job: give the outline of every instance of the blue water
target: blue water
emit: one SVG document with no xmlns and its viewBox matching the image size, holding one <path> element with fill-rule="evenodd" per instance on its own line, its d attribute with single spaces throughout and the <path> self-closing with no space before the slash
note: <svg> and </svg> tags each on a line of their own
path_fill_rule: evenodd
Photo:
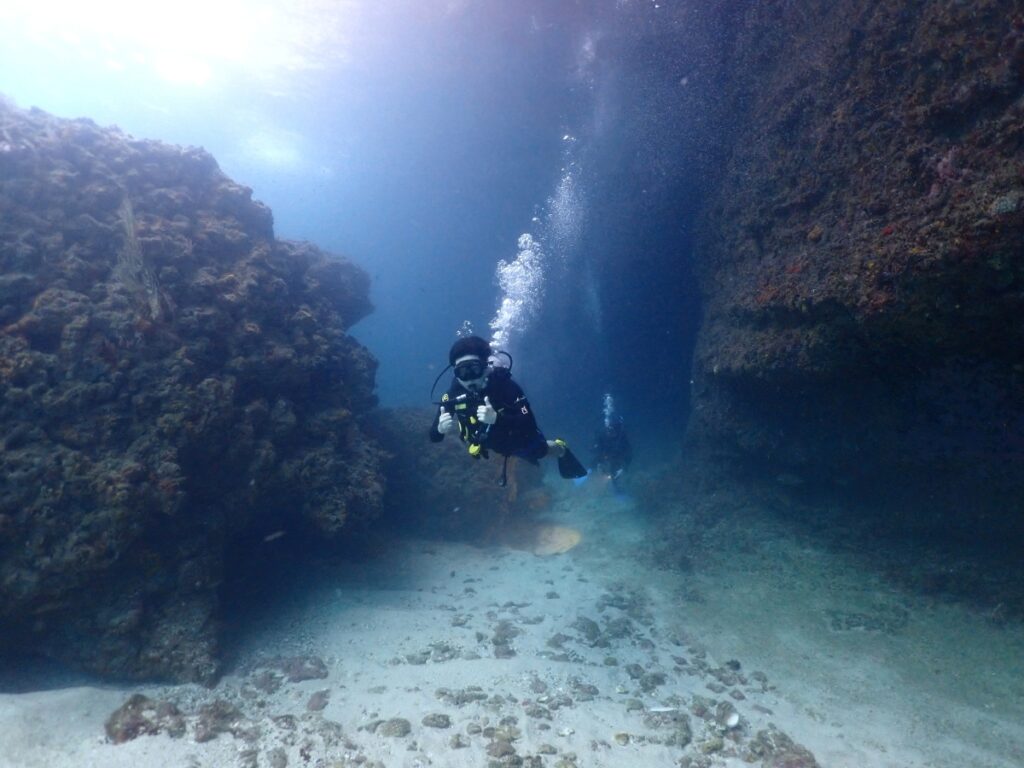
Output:
<svg viewBox="0 0 1024 768">
<path fill-rule="evenodd" d="M 200 3 L 180 4 L 165 17 L 104 2 L 50 14 L 16 1 L 0 29 L 0 89 L 23 107 L 36 106 L 64 117 L 86 116 L 139 137 L 205 147 L 225 171 L 272 208 L 278 237 L 304 239 L 353 259 L 371 273 L 374 312 L 352 331 L 379 358 L 378 393 L 383 406 L 427 404 L 429 384 L 446 361 L 446 350 L 465 322 L 485 336 L 504 294 L 496 279 L 497 264 L 515 258 L 522 233 L 537 237 L 545 262 L 534 305 L 508 342 L 545 431 L 587 442 L 600 423 L 600 397 L 615 390 L 634 428 L 648 435 L 639 452 L 680 434 L 686 411 L 690 344 L 698 312 L 696 294 L 679 258 L 686 237 L 670 213 L 672 199 L 689 189 L 682 171 L 669 189 L 645 182 L 643 168 L 631 171 L 660 201 L 660 210 L 628 210 L 616 196 L 602 198 L 602 184 L 631 164 L 631 154 L 671 154 L 671 135 L 633 134 L 626 116 L 637 110 L 620 70 L 595 54 L 602 41 L 632 34 L 615 4 L 390 2 L 326 4 L 308 18 L 283 3 L 262 5 L 268 16 L 228 3 L 208 14 Z M 668 99 L 645 108 L 664 111 Z"/>
<path fill-rule="evenodd" d="M 466 0 L 174 3 L 160 9 L 102 0 L 83 5 L 6 0 L 0 11 L 0 93 L 66 118 L 87 117 L 141 138 L 205 147 L 227 172 L 273 210 L 277 237 L 306 240 L 353 260 L 369 273 L 374 311 L 350 331 L 380 360 L 376 390 L 382 406 L 429 406 L 431 384 L 447 363 L 447 350 L 461 330 L 497 338 L 510 353 L 545 434 L 566 437 L 586 463 L 594 432 L 614 413 L 625 418 L 639 470 L 647 472 L 678 451 L 689 410 L 690 364 L 701 308 L 691 264 L 692 220 L 702 190 L 698 170 L 681 164 L 692 115 L 682 113 L 676 97 L 687 67 L 668 46 L 648 59 L 637 48 L 640 37 L 669 31 L 661 3 L 632 0 Z M 629 478 L 618 490 L 599 472 L 559 488 L 555 508 L 588 537 L 574 572 L 530 555 L 411 547 L 404 563 L 418 578 L 409 578 L 393 560 L 365 568 L 348 560 L 283 588 L 273 571 L 236 610 L 243 643 L 257 626 L 297 642 L 289 608 L 329 604 L 325 625 L 352 610 L 367 631 L 386 590 L 395 592 L 395 649 L 403 644 L 409 606 L 433 615 L 467 599 L 481 616 L 494 608 L 483 586 L 468 599 L 463 583 L 493 583 L 519 601 L 533 580 L 599 601 L 600 581 L 611 574 L 663 601 L 657 625 L 665 643 L 685 615 L 726 657 L 767 658 L 786 676 L 794 699 L 777 707 L 814 731 L 825 718 L 799 697 L 803 680 L 843 698 L 861 692 L 843 654 L 866 666 L 873 660 L 904 687 L 905 723 L 927 722 L 927 734 L 944 732 L 943 715 L 920 711 L 917 701 L 944 707 L 964 696 L 970 708 L 950 737 L 971 745 L 978 711 L 1006 721 L 976 721 L 995 732 L 992 765 L 1005 766 L 1020 756 L 1020 633 L 1002 632 L 1001 603 L 986 615 L 918 597 L 907 599 L 882 579 L 863 578 L 874 568 L 798 537 L 758 509 L 737 520 L 683 515 L 678 541 L 699 542 L 716 556 L 683 574 L 665 575 L 629 550 L 646 536 Z M 0 672 L 0 690 L 17 693 L 83 683 L 77 675 L 19 660 Z M 908 634 L 878 632 L 869 622 L 893 608 L 913 618 Z M 542 634 L 584 604 L 565 600 L 566 609 L 548 602 L 536 646 L 546 653 Z M 838 711 L 818 738 L 827 748 L 843 743 L 845 709 L 824 697 Z M 876 705 L 890 678 L 865 683 L 865 711 Z M 586 665 L 617 681 L 600 651 Z M 364 631 L 365 648 L 372 651 L 380 638 Z M 988 697 L 1002 701 L 1002 710 L 989 714 Z M 647 664 L 641 645 L 626 650 Z M 821 621 L 831 610 L 841 630 Z M 809 526 L 831 527 L 826 514 Z M 878 743 L 892 736 L 881 722 Z M 659 646 L 662 662 L 676 649 Z"/>
</svg>

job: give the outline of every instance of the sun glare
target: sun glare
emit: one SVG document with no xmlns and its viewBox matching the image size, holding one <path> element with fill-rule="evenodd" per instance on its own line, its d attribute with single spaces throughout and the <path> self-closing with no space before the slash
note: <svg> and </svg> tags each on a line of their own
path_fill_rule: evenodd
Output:
<svg viewBox="0 0 1024 768">
<path fill-rule="evenodd" d="M 354 4 L 329 0 L 168 0 L 158 3 L 134 0 L 5 0 L 0 6 L 0 28 L 40 47 L 70 54 L 103 64 L 111 72 L 146 70 L 168 83 L 195 86 L 221 86 L 238 77 L 272 78 L 293 70 L 323 67 L 342 58 L 348 13 Z"/>
</svg>

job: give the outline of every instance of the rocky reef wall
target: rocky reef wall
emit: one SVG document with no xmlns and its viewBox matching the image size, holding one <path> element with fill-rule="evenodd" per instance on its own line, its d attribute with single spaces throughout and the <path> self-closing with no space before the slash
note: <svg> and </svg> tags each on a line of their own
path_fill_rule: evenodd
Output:
<svg viewBox="0 0 1024 768">
<path fill-rule="evenodd" d="M 898 511 L 908 526 L 1024 536 L 1024 86 L 1024 3 L 992 0 L 964 3 L 933 0 L 806 0 L 733 7 L 732 32 L 717 42 L 730 51 L 729 63 L 717 74 L 721 87 L 709 109 L 722 116 L 716 139 L 725 159 L 718 179 L 708 179 L 693 250 L 704 305 L 694 362 L 693 408 L 687 436 L 692 461 L 707 461 L 806 494 L 811 489 L 860 501 L 886 515 Z"/>
<path fill-rule="evenodd" d="M 349 262 L 307 244 L 275 240 L 270 211 L 224 175 L 207 152 L 138 140 L 86 120 L 67 121 L 0 102 L 0 628 L 0 650 L 30 649 L 102 675 L 208 681 L 217 674 L 220 586 L 235 557 L 258 558 L 261 539 L 280 531 L 331 538 L 378 515 L 382 496 L 381 449 L 363 430 L 361 417 L 374 406 L 375 360 L 346 331 L 370 310 L 367 274 Z"/>
</svg>

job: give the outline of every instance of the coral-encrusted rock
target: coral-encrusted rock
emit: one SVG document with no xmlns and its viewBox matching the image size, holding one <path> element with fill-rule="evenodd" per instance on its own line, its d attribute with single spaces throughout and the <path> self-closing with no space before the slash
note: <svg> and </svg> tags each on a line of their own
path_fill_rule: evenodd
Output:
<svg viewBox="0 0 1024 768">
<path fill-rule="evenodd" d="M 217 699 L 212 702 L 199 706 L 198 716 L 195 728 L 194 740 L 198 743 L 210 741 L 222 734 L 229 734 L 245 741 L 255 741 L 259 735 L 259 727 L 252 721 L 248 720 L 237 706 L 223 699 Z"/>
<path fill-rule="evenodd" d="M 770 724 L 768 729 L 759 731 L 749 744 L 745 758 L 749 762 L 753 762 L 757 759 L 762 758 L 762 768 L 820 768 L 811 752 L 801 745 L 794 742 L 789 736 Z"/>
<path fill-rule="evenodd" d="M 105 729 L 108 737 L 114 744 L 121 744 L 143 735 L 153 735 L 163 732 L 175 738 L 183 736 L 186 729 L 185 718 L 174 703 L 163 701 L 154 701 L 141 694 L 134 694 L 107 719 Z"/>
<path fill-rule="evenodd" d="M 892 508 L 915 509 L 922 523 L 1024 534 L 1019 500 L 1024 492 L 1024 165 L 1024 21 L 1019 3 L 872 0 L 814 1 L 749 6 L 733 43 L 732 68 L 721 93 L 732 102 L 729 165 L 707 204 L 695 254 L 706 306 L 695 361 L 694 413 L 690 442 L 701 454 L 794 478 L 830 482 Z"/>
<path fill-rule="evenodd" d="M 31 648 L 92 671 L 115 676 L 210 680 L 216 673 L 218 597 L 227 546 L 247 531 L 302 530 L 328 536 L 377 514 L 382 494 L 379 448 L 361 431 L 360 416 L 372 407 L 375 360 L 345 331 L 369 311 L 367 275 L 350 263 L 303 244 L 274 240 L 270 211 L 222 174 L 206 152 L 137 140 L 86 121 L 67 121 L 0 103 L 0 563 L 0 646 Z"/>
</svg>

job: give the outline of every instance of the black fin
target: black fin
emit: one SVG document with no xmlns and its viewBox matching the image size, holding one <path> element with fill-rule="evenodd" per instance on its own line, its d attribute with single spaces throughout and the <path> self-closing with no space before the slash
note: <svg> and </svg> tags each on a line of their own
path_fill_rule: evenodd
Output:
<svg viewBox="0 0 1024 768">
<path fill-rule="evenodd" d="M 558 466 L 559 472 L 562 478 L 571 479 L 585 477 L 588 472 L 566 445 L 564 454 L 558 460 Z"/>
</svg>

